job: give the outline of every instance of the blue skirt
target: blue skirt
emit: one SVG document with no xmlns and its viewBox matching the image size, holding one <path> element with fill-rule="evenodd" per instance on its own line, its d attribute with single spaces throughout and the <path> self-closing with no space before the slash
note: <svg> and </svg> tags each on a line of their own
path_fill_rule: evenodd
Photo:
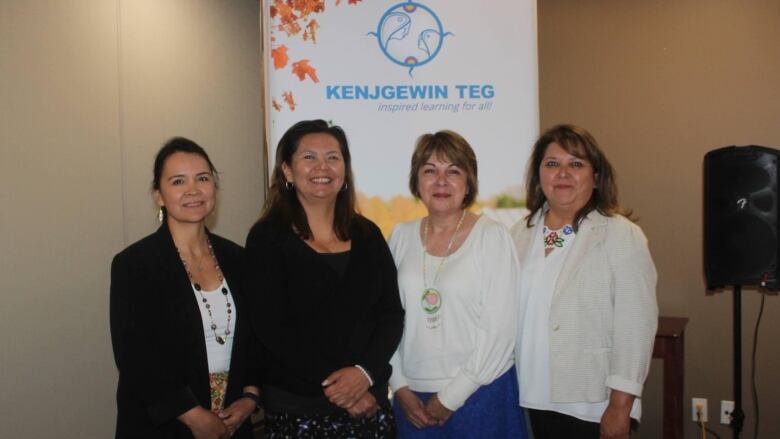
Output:
<svg viewBox="0 0 780 439">
<path fill-rule="evenodd" d="M 481 387 L 467 399 L 463 406 L 453 413 L 445 425 L 418 429 L 407 420 L 399 404 L 392 404 L 396 420 L 398 439 L 417 439 L 486 438 L 497 439 L 504 438 L 521 439 L 528 438 L 524 411 L 519 405 L 519 393 L 515 368 L 513 367 L 490 384 Z M 435 393 L 419 392 L 413 392 L 425 403 Z"/>
</svg>

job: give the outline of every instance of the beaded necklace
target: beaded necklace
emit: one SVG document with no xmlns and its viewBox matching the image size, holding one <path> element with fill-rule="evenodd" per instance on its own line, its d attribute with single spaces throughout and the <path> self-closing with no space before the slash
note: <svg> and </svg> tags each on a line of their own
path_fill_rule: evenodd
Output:
<svg viewBox="0 0 780 439">
<path fill-rule="evenodd" d="M 567 243 L 571 241 L 569 238 L 573 237 L 574 233 L 574 228 L 569 224 L 565 224 L 562 228 L 555 230 L 551 230 L 545 225 L 543 228 L 543 241 L 545 250 L 565 247 Z"/>
<path fill-rule="evenodd" d="M 421 304 L 423 309 L 428 316 L 426 319 L 426 325 L 430 330 L 439 326 L 440 320 L 439 311 L 442 304 L 442 297 L 440 292 L 436 287 L 436 283 L 441 270 L 449 256 L 457 234 L 464 220 L 466 213 L 465 208 L 449 241 L 445 254 L 441 259 L 435 272 L 431 287 L 428 287 L 426 262 L 428 239 L 428 233 L 429 219 L 426 217 L 423 227 L 423 250 L 422 265 L 423 283 L 424 289 L 421 298 Z"/>
<path fill-rule="evenodd" d="M 230 328 L 230 324 L 232 316 L 232 306 L 228 298 L 228 291 L 224 284 L 224 277 L 218 262 L 214 253 L 212 245 L 208 237 L 206 237 L 210 256 L 211 256 L 220 282 L 222 295 L 225 299 L 227 311 L 227 319 L 224 336 L 217 335 L 217 326 L 212 315 L 211 306 L 202 291 L 201 285 L 194 280 L 193 276 L 188 267 L 187 263 L 177 248 L 177 252 L 182 262 L 194 289 L 198 292 L 205 307 L 210 320 L 210 327 L 214 334 L 215 339 L 220 345 L 224 345 L 229 334 L 231 333 Z"/>
</svg>

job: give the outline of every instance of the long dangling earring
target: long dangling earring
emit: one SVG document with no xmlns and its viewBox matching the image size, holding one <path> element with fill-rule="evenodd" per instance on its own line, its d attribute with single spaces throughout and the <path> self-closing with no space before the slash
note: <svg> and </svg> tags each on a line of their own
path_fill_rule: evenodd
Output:
<svg viewBox="0 0 780 439">
<path fill-rule="evenodd" d="M 157 218 L 160 223 L 162 223 L 164 219 L 165 215 L 163 209 L 163 207 L 161 206 L 158 211 Z"/>
</svg>

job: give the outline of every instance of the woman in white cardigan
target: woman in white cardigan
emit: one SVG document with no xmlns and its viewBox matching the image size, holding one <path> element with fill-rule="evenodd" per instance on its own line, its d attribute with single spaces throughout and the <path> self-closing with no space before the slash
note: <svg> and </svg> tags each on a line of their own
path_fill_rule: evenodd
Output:
<svg viewBox="0 0 780 439">
<path fill-rule="evenodd" d="M 641 414 L 641 393 L 650 363 L 658 314 L 655 296 L 656 274 L 644 234 L 630 219 L 631 212 L 619 206 L 613 170 L 591 134 L 582 128 L 570 125 L 558 125 L 545 132 L 534 145 L 527 180 L 527 204 L 530 214 L 512 228 L 511 233 L 516 244 L 521 271 L 521 316 L 516 352 L 521 405 L 528 409 L 535 439 L 570 437 L 585 438 L 628 438 L 632 424 L 639 421 Z"/>
<path fill-rule="evenodd" d="M 393 406 L 400 439 L 461 438 L 522 439 L 526 437 L 524 418 L 517 399 L 518 392 L 513 355 L 519 306 L 518 268 L 513 244 L 508 232 L 502 225 L 467 210 L 477 197 L 477 165 L 475 153 L 464 138 L 450 130 L 420 136 L 413 154 L 409 185 L 413 195 L 421 200 L 428 212 L 427 217 L 398 225 L 390 237 L 390 248 L 398 268 L 398 284 L 405 313 L 404 333 L 399 347 L 391 362 L 393 367 L 390 385 L 395 393 Z"/>
</svg>

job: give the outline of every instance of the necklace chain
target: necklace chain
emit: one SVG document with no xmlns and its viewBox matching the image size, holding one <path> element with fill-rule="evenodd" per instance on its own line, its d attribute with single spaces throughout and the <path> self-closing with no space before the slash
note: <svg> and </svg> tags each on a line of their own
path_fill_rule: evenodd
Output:
<svg viewBox="0 0 780 439">
<path fill-rule="evenodd" d="M 439 274 L 449 256 L 457 234 L 464 220 L 466 213 L 465 208 L 448 243 L 447 249 L 437 268 L 432 282 L 432 286 L 435 287 Z M 427 278 L 426 257 L 427 253 L 429 217 L 426 217 L 423 229 L 423 275 L 424 289 L 428 290 Z"/>
<path fill-rule="evenodd" d="M 226 303 L 227 321 L 223 337 L 217 334 L 217 326 L 212 315 L 211 306 L 202 291 L 201 285 L 195 281 L 186 261 L 182 256 L 178 248 L 176 249 L 194 289 L 198 292 L 205 307 L 210 320 L 210 327 L 212 330 L 216 341 L 221 345 L 225 344 L 228 336 L 231 333 L 230 326 L 232 315 L 232 306 L 228 298 L 228 291 L 224 284 L 224 277 L 215 254 L 211 243 L 207 236 L 206 238 L 210 255 L 213 261 L 220 283 L 221 291 Z"/>
</svg>

